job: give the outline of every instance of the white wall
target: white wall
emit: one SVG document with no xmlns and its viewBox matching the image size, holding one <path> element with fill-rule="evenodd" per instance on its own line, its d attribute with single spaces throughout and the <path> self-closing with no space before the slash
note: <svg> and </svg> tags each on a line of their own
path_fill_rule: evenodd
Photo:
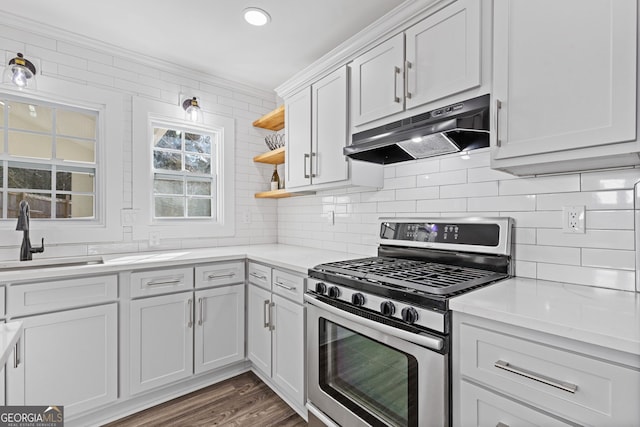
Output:
<svg viewBox="0 0 640 427">
<path fill-rule="evenodd" d="M 185 69 L 175 65 L 144 57 L 58 30 L 41 27 L 36 28 L 26 27 L 24 22 L 18 22 L 0 14 L 0 58 L 10 58 L 20 51 L 30 60 L 34 60 L 42 74 L 52 78 L 73 81 L 93 87 L 110 89 L 124 94 L 124 121 L 122 138 L 124 146 L 124 186 L 122 190 L 123 208 L 132 208 L 132 182 L 137 170 L 132 163 L 132 99 L 136 96 L 178 104 L 180 92 L 185 97 L 198 96 L 203 110 L 235 118 L 236 140 L 235 164 L 236 198 L 236 233 L 234 237 L 214 239 L 183 239 L 161 240 L 160 246 L 149 247 L 147 241 L 133 241 L 131 227 L 122 227 L 121 235 L 114 236 L 113 242 L 102 244 L 57 245 L 55 241 L 48 241 L 45 253 L 37 257 L 54 257 L 183 248 L 222 246 L 238 244 L 273 243 L 277 238 L 276 200 L 256 200 L 252 194 L 268 189 L 272 166 L 252 163 L 252 157 L 267 150 L 263 137 L 271 132 L 255 128 L 250 123 L 276 106 L 275 94 Z M 0 260 L 16 260 L 20 250 L 14 243 L 0 242 Z M 245 213 L 250 213 L 250 224 L 244 223 Z M 37 229 L 37 221 L 32 221 L 32 228 Z M 6 225 L 16 220 L 2 220 Z"/>
<path fill-rule="evenodd" d="M 354 189 L 279 200 L 278 209 L 278 242 L 309 246 L 375 256 L 377 246 L 378 218 L 382 216 L 509 216 L 515 219 L 515 242 L 516 275 L 527 277 L 630 290 L 635 288 L 635 262 L 633 184 L 640 179 L 640 169 L 634 168 L 576 173 L 528 178 L 520 178 L 490 169 L 488 148 L 471 152 L 467 160 L 458 154 L 385 166 L 385 187 L 379 191 Z M 586 205 L 586 234 L 565 234 L 562 230 L 562 206 Z M 327 223 L 326 212 L 335 210 L 335 226 Z"/>
</svg>

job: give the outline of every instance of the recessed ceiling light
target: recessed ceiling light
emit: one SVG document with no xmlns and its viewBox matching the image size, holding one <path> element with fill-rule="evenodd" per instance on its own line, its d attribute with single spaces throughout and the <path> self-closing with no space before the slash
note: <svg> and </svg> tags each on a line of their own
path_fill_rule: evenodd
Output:
<svg viewBox="0 0 640 427">
<path fill-rule="evenodd" d="M 271 18 L 269 14 L 265 11 L 261 9 L 253 7 L 249 7 L 243 11 L 244 19 L 250 24 L 256 26 L 262 26 L 270 22 Z"/>
</svg>

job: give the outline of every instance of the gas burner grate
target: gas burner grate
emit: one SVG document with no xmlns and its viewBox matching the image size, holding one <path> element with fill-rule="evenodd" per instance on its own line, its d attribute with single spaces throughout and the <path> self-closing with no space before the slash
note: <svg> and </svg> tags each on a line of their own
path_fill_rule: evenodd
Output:
<svg viewBox="0 0 640 427">
<path fill-rule="evenodd" d="M 326 272 L 373 281 L 389 286 L 404 288 L 413 291 L 442 295 L 448 295 L 466 289 L 494 281 L 505 277 L 507 275 L 486 270 L 431 262 L 394 258 L 374 257 L 323 264 L 315 268 Z"/>
</svg>

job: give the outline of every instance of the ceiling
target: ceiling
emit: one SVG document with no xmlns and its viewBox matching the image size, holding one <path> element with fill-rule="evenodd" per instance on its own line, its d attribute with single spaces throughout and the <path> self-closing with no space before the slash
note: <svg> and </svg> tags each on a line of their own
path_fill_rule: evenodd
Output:
<svg viewBox="0 0 640 427">
<path fill-rule="evenodd" d="M 403 2 L 403 0 L 192 0 L 184 2 L 177 0 L 118 0 L 98 1 L 76 0 L 21 0 L 0 2 L 0 10 L 138 53 L 189 67 L 219 77 L 270 91 L 351 36 Z M 263 27 L 254 27 L 243 21 L 242 10 L 249 6 L 262 8 L 271 14 L 271 22 Z"/>
</svg>

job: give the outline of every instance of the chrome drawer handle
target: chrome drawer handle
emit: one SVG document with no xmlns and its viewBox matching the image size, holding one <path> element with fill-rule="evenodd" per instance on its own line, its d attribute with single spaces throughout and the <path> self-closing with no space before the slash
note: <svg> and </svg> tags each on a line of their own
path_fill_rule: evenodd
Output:
<svg viewBox="0 0 640 427">
<path fill-rule="evenodd" d="M 397 75 L 400 74 L 401 71 L 399 67 L 395 66 L 394 69 L 394 85 L 393 102 L 398 103 L 400 103 L 401 100 L 400 99 L 397 95 Z"/>
<path fill-rule="evenodd" d="M 208 277 L 209 280 L 212 280 L 222 278 L 231 278 L 235 276 L 236 275 L 235 272 L 231 272 L 233 273 L 214 275 L 216 274 L 210 274 Z"/>
<path fill-rule="evenodd" d="M 296 289 L 296 287 L 291 287 L 284 284 L 280 282 L 276 281 L 274 284 L 279 287 L 280 287 L 289 291 L 295 291 Z"/>
<path fill-rule="evenodd" d="M 409 61 L 405 61 L 405 98 L 407 99 L 411 99 L 412 95 L 409 91 L 409 71 L 412 67 L 412 63 Z"/>
<path fill-rule="evenodd" d="M 250 275 L 251 276 L 258 279 L 262 280 L 266 280 L 267 278 L 266 276 L 257 274 L 258 273 L 251 272 Z"/>
<path fill-rule="evenodd" d="M 499 147 L 501 146 L 501 142 L 499 134 L 499 116 L 500 110 L 502 107 L 502 103 L 500 100 L 496 99 L 495 104 L 495 118 L 496 146 Z"/>
<path fill-rule="evenodd" d="M 187 324 L 188 328 L 191 328 L 193 325 L 193 302 L 191 298 L 189 299 L 188 300 L 188 315 L 189 319 Z"/>
<path fill-rule="evenodd" d="M 272 302 L 269 307 L 269 330 L 271 331 L 275 330 L 275 326 L 273 322 L 273 308 L 275 305 L 276 304 Z"/>
<path fill-rule="evenodd" d="M 177 280 L 161 281 L 156 281 L 158 282 L 152 281 L 148 282 L 144 285 L 149 286 L 168 285 L 177 284 L 181 283 L 181 280 L 179 279 L 175 279 Z"/>
<path fill-rule="evenodd" d="M 14 368 L 18 368 L 20 364 L 21 360 L 20 362 L 19 347 L 19 340 L 18 340 L 15 345 L 14 350 Z"/>
<path fill-rule="evenodd" d="M 199 316 L 198 325 L 202 325 L 203 323 L 203 298 L 198 298 L 199 310 Z"/>
<path fill-rule="evenodd" d="M 578 390 L 578 386 L 567 382 L 557 380 L 541 374 L 536 373 L 532 371 L 514 366 L 509 363 L 502 360 L 499 360 L 494 363 L 494 367 L 537 381 L 547 385 L 555 387 L 573 394 Z"/>
<path fill-rule="evenodd" d="M 270 304 L 270 300 L 264 300 L 263 307 L 263 322 L 264 320 L 263 327 L 265 328 L 269 328 L 270 326 L 270 319 L 267 319 L 267 312 L 269 308 Z"/>
</svg>

